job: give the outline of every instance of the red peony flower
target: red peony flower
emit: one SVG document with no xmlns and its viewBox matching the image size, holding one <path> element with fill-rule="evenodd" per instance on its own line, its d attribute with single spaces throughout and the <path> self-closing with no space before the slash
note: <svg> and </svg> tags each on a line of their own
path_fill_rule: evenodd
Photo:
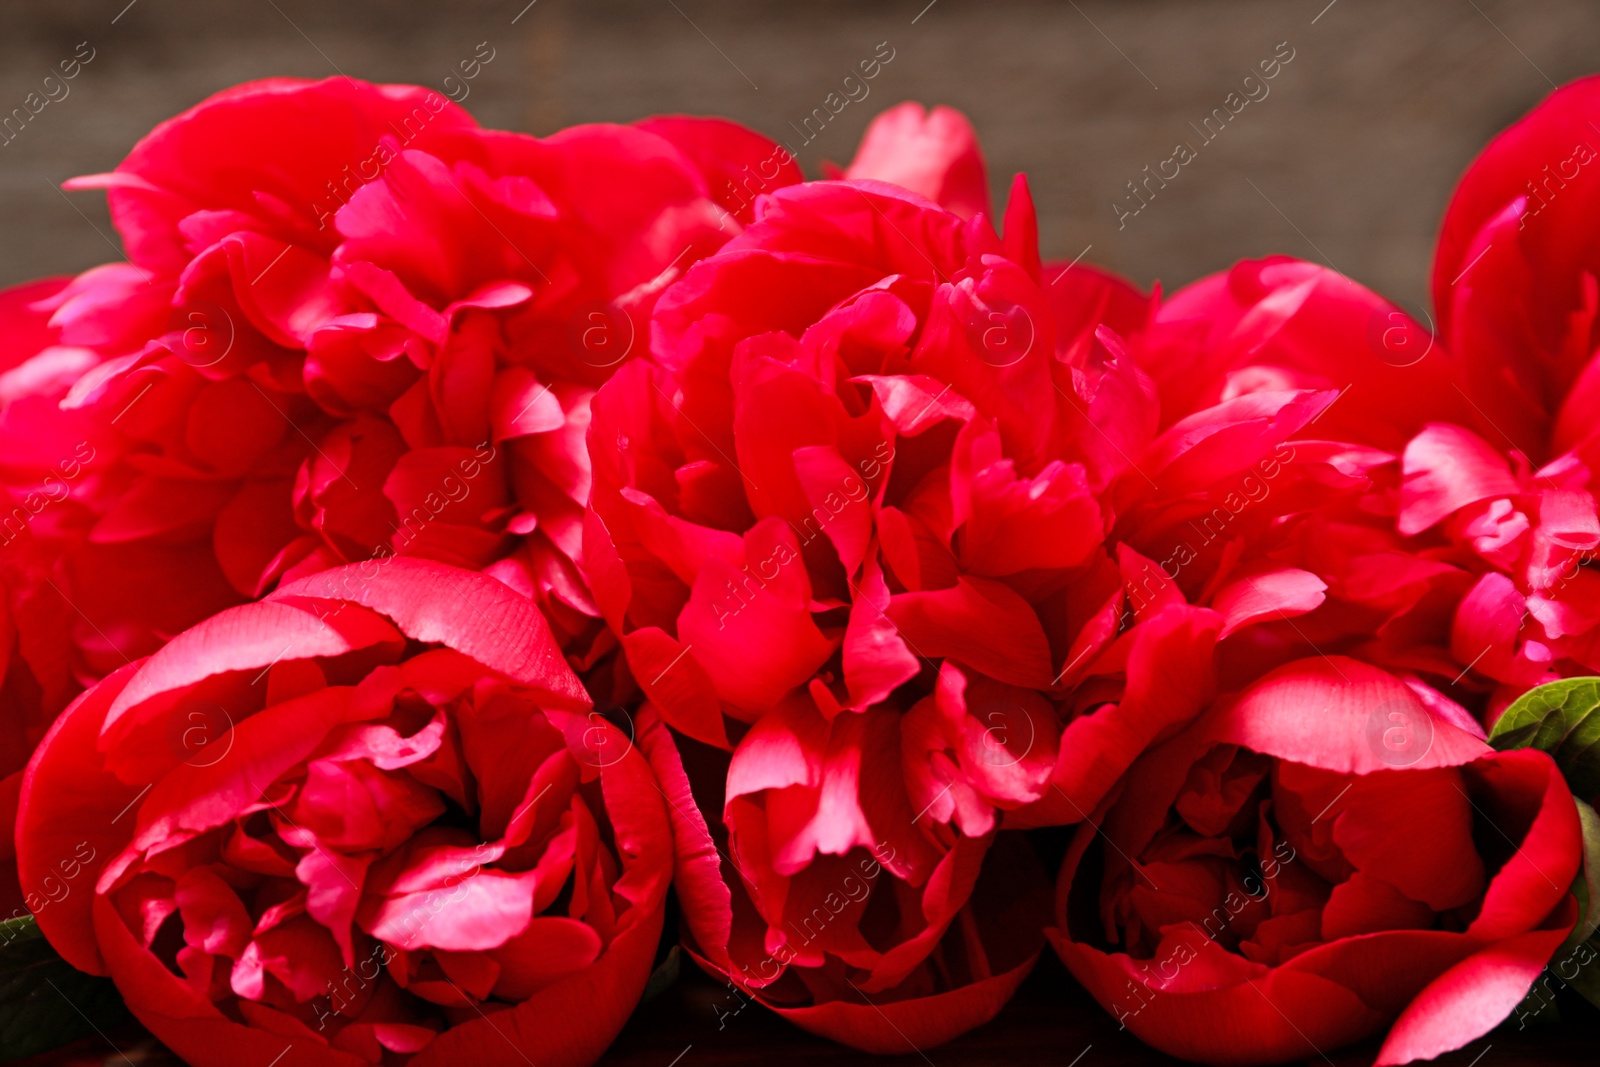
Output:
<svg viewBox="0 0 1600 1067">
<path fill-rule="evenodd" d="M 574 564 L 590 482 L 584 436 L 592 390 L 645 344 L 644 324 L 659 289 L 742 226 L 721 204 L 733 202 L 732 178 L 758 164 L 771 188 L 798 180 L 794 162 L 761 137 L 722 120 L 658 119 L 634 127 L 581 126 L 544 139 L 477 129 L 468 115 L 433 91 L 336 79 L 315 83 L 282 78 L 235 87 L 160 125 L 114 171 L 72 184 L 105 189 L 131 261 L 0 293 L 0 490 L 6 501 L 0 520 L 0 691 L 10 720 L 0 773 L 19 769 L 49 722 L 81 688 L 219 610 L 326 567 L 388 555 L 422 556 L 491 573 L 539 602 L 581 666 L 613 648 Z"/>
<path fill-rule="evenodd" d="M 1317 432 L 1326 438 L 1395 450 L 1429 421 L 1469 421 L 1472 409 L 1454 384 L 1449 356 L 1430 331 L 1392 303 L 1331 269 L 1283 256 L 1243 262 L 1185 287 L 1165 300 L 1134 348 L 1138 363 L 1158 384 L 1163 427 L 1221 402 L 1256 392 L 1291 390 L 1332 390 L 1340 398 L 1318 417 Z"/>
<path fill-rule="evenodd" d="M 775 715 L 762 721 L 732 755 L 670 735 L 646 706 L 638 736 L 668 797 L 676 840 L 678 897 L 683 908 L 683 945 L 703 968 L 726 981 L 728 992 L 716 1009 L 720 1027 L 754 1000 L 806 1029 L 856 1048 L 884 1054 L 916 1052 L 945 1042 L 994 1017 L 1033 968 L 1049 912 L 1049 881 L 1030 847 L 1016 833 L 970 837 L 928 833 L 907 803 L 898 748 L 897 711 L 882 708 L 839 716 L 830 729 L 805 722 L 792 730 Z"/>
<path fill-rule="evenodd" d="M 1524 454 L 1474 432 L 1477 415 L 1437 340 L 1401 312 L 1347 280 L 1314 265 L 1276 259 L 1246 264 L 1184 290 L 1162 307 L 1135 347 L 1140 363 L 1162 386 L 1164 432 L 1112 489 L 1117 520 L 1112 539 L 1137 552 L 1138 602 L 1153 603 L 1175 595 L 1226 616 L 1218 658 L 1224 688 L 1236 687 L 1289 660 L 1318 653 L 1345 653 L 1422 681 L 1454 705 L 1451 716 L 1491 722 L 1511 700 L 1539 682 L 1600 669 L 1600 615 L 1592 611 L 1587 563 L 1600 545 L 1600 526 L 1585 464 L 1572 454 L 1532 470 Z"/>
<path fill-rule="evenodd" d="M 536 606 L 495 580 L 428 561 L 391 560 L 332 570 L 211 618 L 91 688 L 60 718 L 33 758 L 23 784 L 17 842 L 23 888 L 42 895 L 72 862 L 73 884 L 36 913 L 39 925 L 63 957 L 83 970 L 110 975 L 138 1019 L 187 1062 L 203 1065 L 255 1060 L 302 1064 L 589 1064 L 611 1041 L 641 995 L 658 941 L 673 862 L 666 809 L 648 766 L 626 737 L 594 713 Z"/>
<path fill-rule="evenodd" d="M 1442 336 L 1454 354 L 1459 391 L 1473 408 L 1456 426 L 1430 426 L 1407 445 L 1401 530 L 1436 530 L 1468 560 L 1473 578 L 1452 621 L 1448 647 L 1482 684 L 1494 687 L 1483 717 L 1488 721 L 1525 689 L 1545 680 L 1600 670 L 1600 629 L 1591 568 L 1600 540 L 1592 472 L 1600 458 L 1595 442 L 1597 306 L 1593 208 L 1600 201 L 1599 140 L 1592 125 L 1600 81 L 1585 79 L 1560 89 L 1489 145 L 1463 176 L 1444 219 L 1432 281 Z"/>
<path fill-rule="evenodd" d="M 219 565 L 240 594 L 254 598 L 282 579 L 377 555 L 418 555 L 493 572 L 546 605 L 564 635 L 594 634 L 594 609 L 573 566 L 590 479 L 582 442 L 591 392 L 642 342 L 636 336 L 660 287 L 738 228 L 719 218 L 700 167 L 673 145 L 677 138 L 704 156 L 725 143 L 732 158 L 748 157 L 755 136 L 722 123 L 662 122 L 661 134 L 619 126 L 579 126 L 546 139 L 481 130 L 437 92 L 334 80 L 261 82 L 221 94 L 153 131 L 115 172 L 79 184 L 107 186 L 136 265 L 177 281 L 171 304 L 178 329 L 79 383 L 72 402 L 109 411 L 154 388 L 126 429 L 143 468 L 127 536 L 165 530 L 175 513 L 212 532 Z M 199 419 L 228 428 L 227 447 L 183 430 Z"/>
<path fill-rule="evenodd" d="M 1081 826 L 1062 871 L 1052 940 L 1074 976 L 1127 1028 L 1165 1053 L 1209 1063 L 1260 1064 L 1303 1059 L 1387 1030 L 1378 1065 L 1433 1058 L 1485 1034 L 1514 1009 L 1578 917 L 1569 888 L 1583 852 L 1576 808 L 1552 759 L 1533 749 L 1500 753 L 1431 711 L 1408 685 L 1376 668 L 1341 656 L 1294 661 L 1213 707 L 1189 727 L 1138 759 L 1098 824 Z"/>
<path fill-rule="evenodd" d="M 1489 724 L 1505 706 L 1532 686 L 1561 677 L 1600 671 L 1600 612 L 1595 609 L 1600 580 L 1586 565 L 1600 548 L 1600 523 L 1587 466 L 1571 452 L 1534 471 L 1520 452 L 1505 453 L 1465 427 L 1435 424 L 1416 437 L 1405 449 L 1398 528 L 1405 535 L 1426 529 L 1452 546 L 1452 551 L 1435 553 L 1473 576 L 1451 619 L 1448 646 L 1454 659 L 1495 688 L 1483 717 Z"/>
<path fill-rule="evenodd" d="M 1537 467 L 1575 449 L 1591 468 L 1600 456 L 1595 441 L 1600 365 L 1594 358 L 1600 342 L 1596 318 L 1600 297 L 1596 204 L 1600 204 L 1600 138 L 1592 124 L 1600 98 L 1600 79 L 1585 78 L 1555 91 L 1528 115 L 1494 139 L 1464 174 L 1444 216 L 1431 284 L 1442 336 L 1457 361 L 1460 386 L 1475 407 L 1473 426 L 1498 448 L 1519 450 Z"/>
<path fill-rule="evenodd" d="M 688 785 L 698 803 L 677 806 L 689 946 L 704 964 L 800 1023 L 860 1047 L 890 1051 L 946 1039 L 991 1016 L 1025 974 L 1032 954 L 971 904 L 996 827 L 1083 819 L 1145 743 L 1201 706 L 1216 615 L 1183 605 L 1119 638 L 1123 581 L 1102 547 L 1109 516 L 1101 497 L 1154 431 L 1153 392 L 1105 323 L 1142 330 L 1150 303 L 1124 283 L 1081 267 L 1041 267 L 1027 185 L 1015 184 L 1002 239 L 981 212 L 968 218 L 872 174 L 873 161 L 893 160 L 925 190 L 969 205 L 980 182 L 938 173 L 975 158 L 959 137 L 932 136 L 917 111 L 900 109 L 875 124 L 848 180 L 810 183 L 763 196 L 750 228 L 663 293 L 652 318 L 652 362 L 627 365 L 595 397 L 588 441 L 596 479 L 582 558 L 596 601 L 625 650 L 632 674 L 667 726 L 689 737 Z M 1000 874 L 996 892 L 1023 908 L 1025 877 Z M 861 865 L 879 873 L 856 899 L 838 889 Z M 824 935 L 803 932 L 830 897 L 839 905 Z M 886 1033 L 870 1005 L 895 1007 L 904 1036 Z M 931 128 L 965 127 L 935 112 Z"/>
<path fill-rule="evenodd" d="M 1021 264 L 1031 261 L 1026 195 L 1018 195 L 1010 246 L 1002 244 L 982 217 L 969 222 L 892 186 L 821 181 L 772 194 L 754 226 L 664 294 L 652 325 L 658 365 L 630 364 L 597 397 L 589 441 L 597 479 L 584 551 L 588 575 L 643 687 L 672 727 L 708 743 L 728 747 L 726 719 L 751 724 L 792 696 L 815 702 L 824 720 L 881 703 L 930 664 L 944 663 L 953 695 L 979 674 L 1011 690 L 1052 687 L 1082 621 L 1067 617 L 1065 586 L 1096 577 L 1105 520 L 1097 496 L 1124 461 L 1112 433 L 1132 442 L 1149 431 L 1148 395 L 1111 333 L 1102 344 L 1077 321 L 1059 323 L 1046 282 Z M 1088 422 L 1092 412 L 1116 427 L 1103 439 Z"/>
<path fill-rule="evenodd" d="M 1153 481 L 1124 475 L 1112 493 L 1120 509 L 1114 533 L 1136 614 L 1178 602 L 1211 608 L 1223 617 L 1217 664 L 1223 690 L 1235 688 L 1292 659 L 1319 654 L 1346 654 L 1423 683 L 1451 706 L 1450 717 L 1490 724 L 1510 701 L 1540 682 L 1600 670 L 1600 633 L 1587 562 L 1600 546 L 1600 527 L 1586 467 L 1571 455 L 1532 472 L 1520 454 L 1506 455 L 1462 425 L 1428 424 L 1397 453 L 1321 438 L 1318 414 L 1341 401 L 1327 391 L 1251 393 L 1187 417 L 1163 433 L 1135 462 Z"/>
<path fill-rule="evenodd" d="M 921 195 L 965 219 L 992 212 L 986 167 L 975 131 L 963 113 L 943 106 L 926 110 L 917 102 L 906 102 L 881 112 L 870 124 L 848 169 L 829 177 L 887 182 Z"/>
<path fill-rule="evenodd" d="M 162 639 L 238 599 L 210 558 L 209 546 L 181 535 L 134 540 L 118 536 L 115 517 L 129 486 L 129 473 L 115 465 L 116 428 L 59 405 L 78 378 L 98 364 L 101 350 L 137 345 L 164 317 L 164 292 L 145 285 L 138 269 L 122 264 L 93 269 L 75 279 L 48 279 L 0 292 L 0 528 L 0 777 L 0 908 L 8 919 L 25 915 L 30 902 L 18 891 L 11 831 L 22 769 L 53 720 L 86 683 L 157 647 Z"/>
<path fill-rule="evenodd" d="M 1561 89 L 1473 164 L 1447 214 L 1434 279 L 1442 337 L 1336 271 L 1279 256 L 1240 264 L 1162 299 L 1088 266 L 1041 263 L 1031 195 L 1019 176 L 997 231 L 977 136 L 959 112 L 904 103 L 873 121 L 851 166 L 807 184 L 787 149 L 732 123 L 675 116 L 533 137 L 481 129 L 437 92 L 339 79 L 258 81 L 215 96 L 151 132 L 116 170 L 75 184 L 105 188 L 129 261 L 0 293 L 0 815 L 16 814 L 15 868 L 41 928 L 70 963 L 114 978 L 138 1018 L 192 1062 L 416 1063 L 589 1063 L 609 1044 L 644 988 L 676 866 L 687 951 L 729 986 L 728 1014 L 755 1000 L 811 1030 L 875 1053 L 921 1050 L 992 1018 L 1034 965 L 1049 921 L 1046 878 L 1019 829 L 1081 823 L 1062 873 L 1053 940 L 1069 967 L 1124 1024 L 1164 1051 L 1218 1063 L 1297 1058 L 1386 1031 L 1382 1065 L 1456 1049 L 1506 1015 L 1574 924 L 1580 824 L 1548 756 L 1488 749 L 1484 726 L 1540 681 L 1600 671 L 1600 514 L 1593 493 L 1600 273 L 1590 261 L 1594 80 Z M 589 704 L 589 690 L 637 708 L 639 752 Z"/>
</svg>

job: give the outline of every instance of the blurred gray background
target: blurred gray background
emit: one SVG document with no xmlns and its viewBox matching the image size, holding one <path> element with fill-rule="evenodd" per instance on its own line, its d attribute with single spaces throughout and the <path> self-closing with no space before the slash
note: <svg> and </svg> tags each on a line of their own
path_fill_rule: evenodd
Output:
<svg viewBox="0 0 1600 1067">
<path fill-rule="evenodd" d="M 798 146 L 793 129 L 885 41 L 894 53 L 862 101 L 849 103 L 799 155 L 813 176 L 824 159 L 847 163 L 865 123 L 881 108 L 909 98 L 964 108 L 980 132 L 1000 201 L 1014 172 L 1027 171 L 1034 187 L 1046 255 L 1090 260 L 1168 290 L 1243 257 L 1278 251 L 1324 261 L 1412 307 L 1423 306 L 1434 232 L 1453 182 L 1481 144 L 1558 84 L 1600 67 L 1600 5 L 1590 0 L 1004 0 L 815 0 L 785 4 L 769 0 L 329 0 L 0 0 L 0 113 L 9 113 L 85 40 L 95 52 L 63 98 L 49 104 L 0 153 L 0 283 L 83 268 L 116 256 L 100 193 L 63 194 L 55 187 L 69 176 L 110 169 L 152 125 L 228 85 L 273 74 L 415 82 L 462 95 L 462 85 L 444 82 L 461 60 L 494 51 L 462 102 L 483 124 L 544 134 L 566 124 L 675 112 L 723 114 Z M 1264 60 L 1293 51 L 1293 58 L 1209 144 L 1193 130 Z M 1198 156 L 1121 229 L 1113 205 L 1184 140 Z"/>
</svg>

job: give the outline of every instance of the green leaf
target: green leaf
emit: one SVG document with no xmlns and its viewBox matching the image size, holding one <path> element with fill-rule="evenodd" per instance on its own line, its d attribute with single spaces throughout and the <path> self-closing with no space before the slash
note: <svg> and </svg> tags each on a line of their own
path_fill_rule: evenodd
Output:
<svg viewBox="0 0 1600 1067">
<path fill-rule="evenodd" d="M 45 1051 L 122 1022 L 127 1013 L 112 982 L 80 972 L 62 960 L 39 930 L 33 916 L 29 915 L 0 922 L 0 1060 L 12 1060 Z"/>
<path fill-rule="evenodd" d="M 1595 934 L 1600 925 L 1600 860 L 1600 816 L 1587 802 L 1576 800 L 1583 836 L 1583 867 L 1573 886 L 1573 893 L 1579 904 L 1579 921 L 1546 970 L 1592 1003 L 1600 1006 L 1600 942 Z"/>
<path fill-rule="evenodd" d="M 1571 939 L 1558 950 L 1523 1002 L 1522 1012 L 1531 1019 L 1548 1017 L 1547 1009 L 1555 1007 L 1550 990 L 1563 986 L 1569 987 L 1591 1003 L 1600 1006 L 1600 937 L 1591 937 L 1587 940 L 1575 943 Z"/>
<path fill-rule="evenodd" d="M 1586 677 L 1560 680 L 1530 690 L 1506 709 L 1490 733 L 1489 741 L 1498 749 L 1536 748 L 1549 754 L 1556 760 L 1574 794 L 1585 799 L 1600 796 L 1600 713 L 1600 678 Z"/>
<path fill-rule="evenodd" d="M 1584 855 L 1583 868 L 1571 888 L 1579 904 L 1579 920 L 1573 932 L 1546 969 L 1543 981 L 1547 989 L 1550 978 L 1569 987 L 1600 1007 L 1600 856 L 1600 815 L 1585 801 L 1600 796 L 1600 678 L 1584 677 L 1557 681 L 1530 690 L 1506 709 L 1490 733 L 1489 742 L 1498 750 L 1536 748 L 1553 757 L 1575 797 L 1582 830 Z M 1520 1010 L 1530 1018 L 1554 1016 L 1554 1000 L 1541 999 L 1541 984 L 1537 982 Z"/>
<path fill-rule="evenodd" d="M 674 944 L 668 951 L 665 957 L 651 974 L 641 998 L 641 1004 L 649 1001 L 660 995 L 677 982 L 681 972 L 681 948 Z"/>
<path fill-rule="evenodd" d="M 1600 889 L 1600 813 L 1583 800 L 1576 800 L 1583 837 L 1583 870 L 1572 888 L 1580 906 L 1580 918 L 1567 944 L 1573 945 L 1589 940 L 1600 926 Z"/>
</svg>

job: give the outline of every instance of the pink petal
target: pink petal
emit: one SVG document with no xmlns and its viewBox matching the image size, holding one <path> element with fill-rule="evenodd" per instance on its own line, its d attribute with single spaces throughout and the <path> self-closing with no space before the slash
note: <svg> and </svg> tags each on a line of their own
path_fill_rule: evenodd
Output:
<svg viewBox="0 0 1600 1067">
<path fill-rule="evenodd" d="M 845 174 L 848 179 L 872 179 L 893 183 L 918 193 L 966 219 L 978 214 L 992 215 L 984 161 L 972 126 L 962 113 L 940 105 L 927 112 L 916 102 L 906 102 L 879 114 L 868 127 L 856 155 Z"/>
</svg>

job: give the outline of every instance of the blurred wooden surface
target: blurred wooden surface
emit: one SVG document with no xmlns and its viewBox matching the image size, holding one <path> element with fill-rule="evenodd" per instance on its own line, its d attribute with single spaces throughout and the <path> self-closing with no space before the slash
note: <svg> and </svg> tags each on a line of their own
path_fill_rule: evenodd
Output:
<svg viewBox="0 0 1600 1067">
<path fill-rule="evenodd" d="M 968 111 L 983 137 L 1000 199 L 1017 170 L 1032 177 L 1047 254 L 1086 259 L 1171 288 L 1244 257 L 1279 251 L 1327 262 L 1415 308 L 1425 300 L 1426 275 L 1438 219 L 1457 175 L 1487 139 L 1560 83 L 1600 67 L 1600 4 L 1585 0 L 1052 0 L 484 0 L 53 0 L 47 4 L 6 3 L 0 43 L 0 114 L 9 113 L 82 40 L 97 50 L 63 101 L 49 104 L 0 154 L 0 284 L 93 265 L 115 256 L 100 193 L 61 194 L 53 187 L 69 176 L 110 169 L 152 125 L 231 83 L 272 75 L 349 76 L 445 87 L 444 79 L 483 42 L 495 57 L 465 89 L 464 105 L 486 125 L 542 132 L 575 122 L 631 120 L 653 112 L 723 113 L 776 137 L 787 137 L 883 41 L 894 52 L 863 100 L 848 104 L 799 154 L 812 175 L 822 159 L 847 160 L 872 113 L 903 99 L 952 104 Z M 1119 231 L 1112 205 L 1182 140 L 1202 145 L 1193 129 L 1285 42 L 1295 58 L 1153 202 Z"/>
</svg>

